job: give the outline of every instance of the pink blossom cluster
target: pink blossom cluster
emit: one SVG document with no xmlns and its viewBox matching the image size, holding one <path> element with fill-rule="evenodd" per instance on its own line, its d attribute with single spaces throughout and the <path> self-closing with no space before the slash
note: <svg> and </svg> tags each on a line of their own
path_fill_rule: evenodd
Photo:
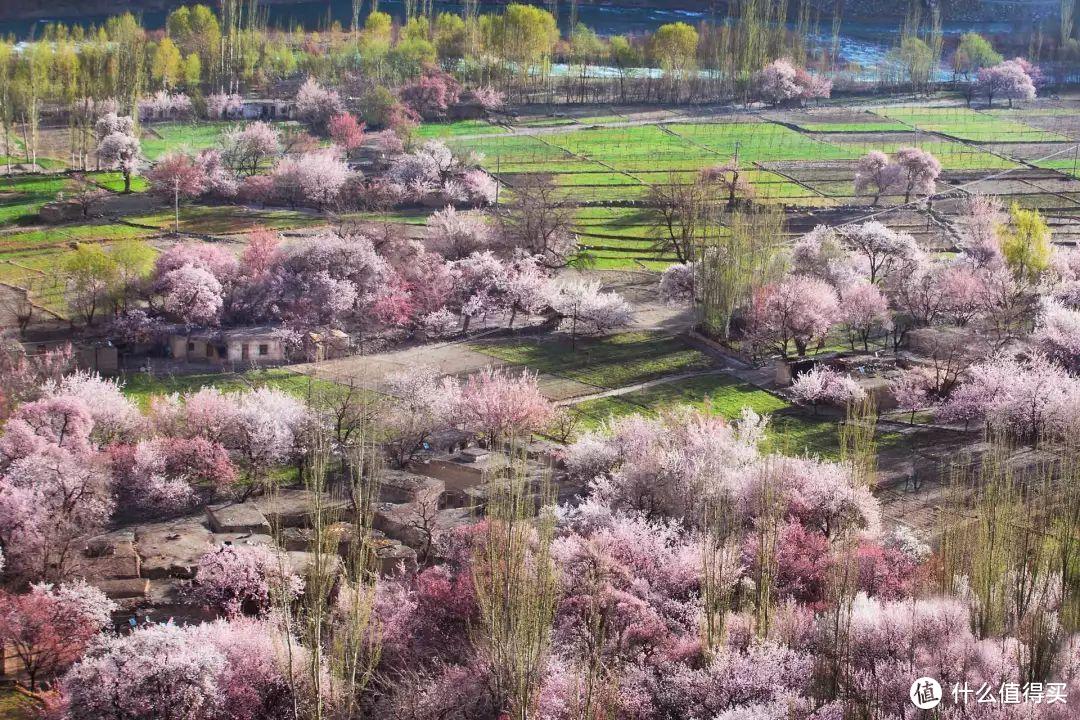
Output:
<svg viewBox="0 0 1080 720">
<path fill-rule="evenodd" d="M 194 111 L 193 105 L 189 96 L 183 93 L 170 93 L 164 90 L 160 90 L 153 95 L 139 100 L 138 105 L 139 116 L 142 121 L 165 120 L 186 120 L 192 118 Z"/>
<path fill-rule="evenodd" d="M 828 98 L 831 93 L 832 85 L 831 81 L 820 76 L 812 75 L 803 68 L 796 66 L 789 58 L 780 58 L 768 64 L 753 77 L 754 88 L 758 97 L 775 105 L 796 99 Z"/>
</svg>

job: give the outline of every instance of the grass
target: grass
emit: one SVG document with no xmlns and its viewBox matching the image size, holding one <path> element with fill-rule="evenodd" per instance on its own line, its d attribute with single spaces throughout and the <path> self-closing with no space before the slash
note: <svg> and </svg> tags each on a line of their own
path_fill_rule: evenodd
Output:
<svg viewBox="0 0 1080 720">
<path fill-rule="evenodd" d="M 807 453 L 835 457 L 838 453 L 837 423 L 833 420 L 806 416 L 782 399 L 727 374 L 716 374 L 663 384 L 618 396 L 588 401 L 571 406 L 572 410 L 581 420 L 583 428 L 593 430 L 600 428 L 606 420 L 634 414 L 653 416 L 680 406 L 689 406 L 710 414 L 718 414 L 730 420 L 738 419 L 744 408 L 749 408 L 758 414 L 771 416 L 763 449 L 793 454 Z"/>
<path fill-rule="evenodd" d="M 562 377 L 599 388 L 617 388 L 648 381 L 663 376 L 706 369 L 713 366 L 712 360 L 699 351 L 688 346 L 681 339 L 656 332 L 627 332 L 595 339 L 579 339 L 576 349 L 566 340 L 523 339 L 473 344 L 472 349 L 512 364 L 526 367 L 537 372 Z"/>
<path fill-rule="evenodd" d="M 215 147 L 222 132 L 232 125 L 227 123 L 163 123 L 144 126 L 142 141 L 143 155 L 150 160 L 156 160 L 169 152 L 180 149 L 195 151 Z"/>
<path fill-rule="evenodd" d="M 0 184 L 0 226 L 8 223 L 23 222 L 34 219 L 42 205 L 55 199 L 58 193 L 68 189 L 68 179 L 61 177 L 42 175 L 29 175 L 1 179 Z"/>
<path fill-rule="evenodd" d="M 118 223 L 93 222 L 88 224 L 76 225 L 60 225 L 44 229 L 38 229 L 0 234 L 0 258 L 10 253 L 36 248 L 62 247 L 72 242 L 109 242 L 148 236 L 147 230 Z"/>
<path fill-rule="evenodd" d="M 867 132 L 886 132 L 910 130 L 909 127 L 898 121 L 883 120 L 877 121 L 839 123 L 829 122 L 799 122 L 797 126 L 808 132 L 826 133 Z"/>
<path fill-rule="evenodd" d="M 227 206 L 188 206 L 180 208 L 180 229 L 187 232 L 210 234 L 222 234 L 246 232 L 257 227 L 263 227 L 279 230 L 325 224 L 325 219 L 315 215 L 298 211 L 279 209 L 251 210 L 245 207 Z M 168 230 L 174 226 L 174 213 L 170 208 L 150 214 L 126 218 L 133 223 Z"/>
<path fill-rule="evenodd" d="M 92 173 L 89 176 L 96 184 L 103 188 L 113 192 L 120 193 L 124 191 L 124 181 L 122 173 L 118 172 L 110 172 Z M 149 188 L 149 184 L 147 180 L 140 176 L 133 176 L 131 179 L 131 192 L 144 192 Z"/>
<path fill-rule="evenodd" d="M 940 133 L 971 142 L 1021 142 L 1066 141 L 1066 137 L 1007 119 L 997 114 L 990 114 L 962 107 L 933 108 L 891 107 L 875 111 L 879 115 L 927 131 Z"/>
<path fill-rule="evenodd" d="M 134 373 L 123 378 L 123 392 L 144 408 L 153 397 L 157 396 L 195 392 L 205 387 L 213 387 L 225 392 L 241 391 L 257 387 L 272 387 L 297 396 L 305 396 L 311 388 L 316 391 L 332 389 L 339 386 L 325 380 L 313 379 L 306 375 L 281 368 L 273 368 L 246 371 L 241 373 L 206 373 L 154 376 L 144 373 Z"/>
<path fill-rule="evenodd" d="M 426 209 L 404 209 L 385 212 L 366 212 L 344 213 L 339 216 L 339 221 L 387 222 L 408 225 L 425 226 L 434 211 Z"/>
<path fill-rule="evenodd" d="M 507 128 L 482 120 L 463 120 L 454 122 L 440 123 L 422 123 L 415 133 L 416 137 L 422 139 L 429 139 L 438 138 L 442 139 L 468 135 L 485 135 L 507 133 Z"/>
<path fill-rule="evenodd" d="M 0 718 L 7 720 L 30 720 L 41 717 L 42 712 L 41 706 L 16 690 L 0 690 Z"/>
</svg>

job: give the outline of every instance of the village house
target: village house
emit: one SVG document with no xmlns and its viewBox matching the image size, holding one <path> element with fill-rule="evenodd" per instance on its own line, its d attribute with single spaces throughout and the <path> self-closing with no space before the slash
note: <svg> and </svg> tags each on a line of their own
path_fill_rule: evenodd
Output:
<svg viewBox="0 0 1080 720">
<path fill-rule="evenodd" d="M 285 347 L 275 328 L 270 325 L 220 330 L 203 330 L 187 333 L 175 332 L 169 338 L 170 355 L 177 360 L 194 364 L 226 365 L 275 364 L 285 361 Z"/>
<path fill-rule="evenodd" d="M 337 329 L 331 329 L 324 331 L 311 331 L 304 335 L 303 340 L 305 354 L 309 360 L 314 361 L 336 359 L 349 355 L 351 348 L 351 339 L 347 333 Z"/>
</svg>

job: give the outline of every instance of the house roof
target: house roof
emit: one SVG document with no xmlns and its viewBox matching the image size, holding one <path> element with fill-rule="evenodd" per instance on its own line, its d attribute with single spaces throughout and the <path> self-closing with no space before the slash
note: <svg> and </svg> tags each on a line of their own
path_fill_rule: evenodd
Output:
<svg viewBox="0 0 1080 720">
<path fill-rule="evenodd" d="M 202 328 L 186 332 L 181 328 L 173 329 L 172 337 L 182 337 L 191 340 L 197 340 L 211 342 L 224 342 L 232 340 L 257 339 L 276 339 L 277 327 L 268 325 L 254 326 L 220 329 L 212 329 Z"/>
</svg>

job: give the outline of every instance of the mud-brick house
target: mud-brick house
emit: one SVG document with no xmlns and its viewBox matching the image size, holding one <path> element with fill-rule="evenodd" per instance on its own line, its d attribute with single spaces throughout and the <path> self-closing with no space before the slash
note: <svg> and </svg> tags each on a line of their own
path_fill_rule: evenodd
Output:
<svg viewBox="0 0 1080 720">
<path fill-rule="evenodd" d="M 173 359 L 194 364 L 225 365 L 277 364 L 285 361 L 285 347 L 274 326 L 256 326 L 229 329 L 193 331 L 189 333 L 176 332 L 170 335 L 169 343 L 170 353 Z"/>
<path fill-rule="evenodd" d="M 314 361 L 336 359 L 349 355 L 351 348 L 351 339 L 349 335 L 337 329 L 330 329 L 323 331 L 312 331 L 303 336 L 302 340 L 305 354 L 309 360 Z"/>
<path fill-rule="evenodd" d="M 295 114 L 295 100 L 289 99 L 259 98 L 244 98 L 241 113 L 244 119 L 251 120 L 278 121 L 293 119 Z"/>
</svg>

